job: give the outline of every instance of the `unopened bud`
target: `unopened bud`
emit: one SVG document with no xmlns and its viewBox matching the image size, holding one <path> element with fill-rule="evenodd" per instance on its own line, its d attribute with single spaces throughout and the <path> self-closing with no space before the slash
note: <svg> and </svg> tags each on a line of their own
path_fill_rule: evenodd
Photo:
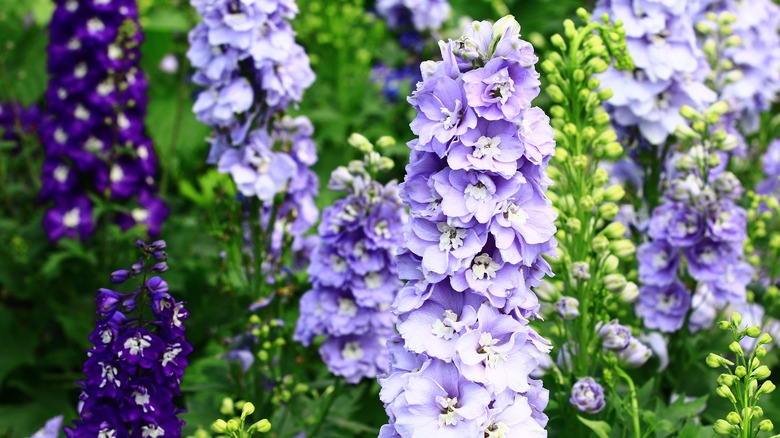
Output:
<svg viewBox="0 0 780 438">
<path fill-rule="evenodd" d="M 723 398 L 725 398 L 734 403 L 736 402 L 736 399 L 729 387 L 728 387 L 724 385 L 720 385 L 716 390 L 716 394 Z"/>
<path fill-rule="evenodd" d="M 772 421 L 768 419 L 766 419 L 761 421 L 758 425 L 758 429 L 761 431 L 766 431 L 768 432 L 773 430 L 774 428 Z"/>
<path fill-rule="evenodd" d="M 241 418 L 242 420 L 253 413 L 254 413 L 255 409 L 255 407 L 251 402 L 247 402 L 243 405 L 242 409 Z"/>
<path fill-rule="evenodd" d="M 223 420 L 221 419 L 217 419 L 211 426 L 212 431 L 213 431 L 217 433 L 223 433 L 225 432 L 227 427 L 227 423 Z"/>
<path fill-rule="evenodd" d="M 736 427 L 725 420 L 720 419 L 716 421 L 713 427 L 714 431 L 719 435 L 731 435 L 732 431 L 736 430 Z"/>
<path fill-rule="evenodd" d="M 249 430 L 252 431 L 256 431 L 260 433 L 266 433 L 270 431 L 272 426 L 268 419 L 262 419 L 251 426 Z"/>
<path fill-rule="evenodd" d="M 240 424 L 238 420 L 236 419 L 232 419 L 227 422 L 226 429 L 226 431 L 231 432 L 237 432 L 240 428 Z"/>
<path fill-rule="evenodd" d="M 768 380 L 766 380 L 759 389 L 755 395 L 759 396 L 772 393 L 776 388 L 776 387 L 772 381 Z"/>
<path fill-rule="evenodd" d="M 625 277 L 621 274 L 609 274 L 604 277 L 604 285 L 607 290 L 611 292 L 616 294 L 621 292 L 627 283 Z"/>
<path fill-rule="evenodd" d="M 767 366 L 765 365 L 761 365 L 752 372 L 751 374 L 755 379 L 760 380 L 764 380 L 768 378 L 771 374 L 771 372 Z"/>
<path fill-rule="evenodd" d="M 741 423 L 742 419 L 740 415 L 736 412 L 732 411 L 727 415 L 726 419 L 729 423 L 733 425 L 737 425 Z"/>
<path fill-rule="evenodd" d="M 348 139 L 348 143 L 352 146 L 361 151 L 365 153 L 373 151 L 373 146 L 368 139 L 364 136 L 358 133 L 352 133 Z"/>
<path fill-rule="evenodd" d="M 635 282 L 627 282 L 623 290 L 619 295 L 620 301 L 624 303 L 631 303 L 635 302 L 638 298 L 639 294 L 639 289 Z"/>
<path fill-rule="evenodd" d="M 624 225 L 620 222 L 611 222 L 602 232 L 602 234 L 611 239 L 615 239 L 622 238 L 626 233 L 626 229 Z"/>
</svg>

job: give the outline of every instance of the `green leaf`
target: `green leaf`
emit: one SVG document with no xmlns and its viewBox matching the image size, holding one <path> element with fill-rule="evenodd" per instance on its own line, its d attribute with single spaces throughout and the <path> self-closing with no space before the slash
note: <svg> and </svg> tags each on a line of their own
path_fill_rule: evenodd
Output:
<svg viewBox="0 0 780 438">
<path fill-rule="evenodd" d="M 589 428 L 600 438 L 609 438 L 611 431 L 611 426 L 607 423 L 603 421 L 589 420 L 578 415 L 577 418 L 585 425 Z"/>
</svg>

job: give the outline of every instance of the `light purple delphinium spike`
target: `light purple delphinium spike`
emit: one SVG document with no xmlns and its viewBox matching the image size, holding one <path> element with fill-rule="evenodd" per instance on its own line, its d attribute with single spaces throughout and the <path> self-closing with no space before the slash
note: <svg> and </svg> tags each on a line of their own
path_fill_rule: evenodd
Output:
<svg viewBox="0 0 780 438">
<path fill-rule="evenodd" d="M 529 377 L 551 347 L 527 323 L 538 315 L 539 303 L 532 290 L 551 269 L 541 255 L 554 253 L 555 213 L 544 194 L 550 182 L 545 169 L 554 151 L 553 131 L 544 112 L 530 105 L 540 88 L 532 46 L 519 38 L 520 25 L 511 17 L 506 17 L 495 24 L 474 21 L 459 40 L 440 43 L 443 61 L 421 63 L 422 80 L 408 100 L 418 112 L 411 126 L 418 138 L 410 142 L 411 154 L 401 195 L 411 210 L 411 218 L 405 229 L 406 250 L 398 257 L 398 272 L 407 283 L 392 305 L 398 316 L 399 336 L 390 340 L 391 370 L 380 379 L 381 394 L 390 422 L 380 431 L 380 437 L 441 436 L 495 436 L 525 437 L 546 436 L 547 417 L 543 414 L 549 395 L 540 382 Z"/>
</svg>

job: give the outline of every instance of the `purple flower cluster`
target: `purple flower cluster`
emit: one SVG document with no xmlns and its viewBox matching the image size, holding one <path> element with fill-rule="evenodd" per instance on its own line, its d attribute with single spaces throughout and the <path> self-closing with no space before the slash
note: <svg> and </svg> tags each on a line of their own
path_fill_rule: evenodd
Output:
<svg viewBox="0 0 780 438">
<path fill-rule="evenodd" d="M 348 168 L 339 167 L 332 174 L 329 187 L 335 190 L 346 190 L 348 195 L 323 211 L 323 219 L 319 227 L 320 242 L 312 256 L 309 273 L 313 288 L 301 297 L 299 320 L 296 327 L 294 339 L 308 346 L 316 335 L 325 335 L 326 339 L 320 348 L 320 354 L 332 373 L 345 377 L 349 383 L 357 383 L 363 378 L 373 378 L 389 369 L 386 341 L 394 332 L 395 317 L 390 311 L 390 306 L 402 285 L 397 276 L 394 254 L 402 242 L 402 227 L 408 218 L 398 193 L 398 185 L 394 182 L 383 185 L 373 180 L 363 162 L 352 162 Z"/>
<path fill-rule="evenodd" d="M 652 350 L 649 348 L 632 334 L 631 329 L 620 324 L 616 319 L 608 323 L 597 326 L 598 335 L 603 349 L 614 352 L 622 364 L 630 367 L 637 368 L 645 364 L 652 355 Z"/>
<path fill-rule="evenodd" d="M 143 282 L 131 293 L 121 293 L 107 289 L 100 289 L 96 297 L 98 318 L 96 328 L 88 337 L 93 344 L 83 368 L 86 378 L 79 382 L 82 390 L 78 411 L 81 419 L 74 421 L 74 425 L 65 429 L 67 437 L 179 437 L 184 422 L 176 417 L 183 411 L 174 405 L 174 397 L 180 395 L 179 386 L 192 348 L 185 338 L 183 322 L 189 315 L 182 302 L 178 302 L 169 294 L 168 285 L 161 277 L 148 275 L 167 270 L 164 240 L 147 245 L 140 241 L 136 243 L 143 255 L 130 269 L 116 271 L 111 276 L 111 282 L 119 284 L 130 278 L 142 278 Z"/>
<path fill-rule="evenodd" d="M 775 194 L 775 196 L 780 197 L 780 140 L 772 140 L 762 158 L 762 166 L 765 179 L 756 185 L 756 192 L 763 195 Z"/>
<path fill-rule="evenodd" d="M 768 0 L 757 0 L 749 2 L 737 0 L 704 0 L 696 21 L 701 21 L 712 30 L 716 26 L 706 17 L 711 13 L 715 14 L 730 13 L 735 19 L 729 26 L 733 36 L 738 37 L 739 44 L 723 47 L 718 54 L 720 63 L 729 62 L 733 64 L 728 79 L 719 89 L 720 99 L 726 101 L 734 112 L 739 114 L 743 122 L 742 127 L 750 131 L 758 130 L 759 113 L 768 109 L 780 90 L 780 36 L 776 30 L 780 27 L 780 6 Z"/>
<path fill-rule="evenodd" d="M 692 305 L 691 293 L 683 282 L 682 266 L 686 266 L 688 276 L 698 283 L 690 326 L 692 330 L 713 324 L 715 310 L 728 304 L 743 302 L 746 298 L 746 287 L 753 275 L 753 270 L 743 259 L 743 243 L 746 238 L 747 212 L 736 204 L 742 193 L 741 185 L 732 173 L 707 166 L 704 171 L 691 162 L 710 161 L 708 157 L 717 153 L 695 145 L 690 152 L 675 156 L 672 163 L 678 170 L 673 174 L 661 205 L 654 209 L 647 232 L 653 240 L 638 247 L 639 277 L 642 284 L 636 310 L 648 328 L 671 332 L 681 329 Z M 711 313 L 711 319 L 704 316 Z"/>
<path fill-rule="evenodd" d="M 41 132 L 46 157 L 42 171 L 41 201 L 53 202 L 53 206 L 45 215 L 43 223 L 51 241 L 65 237 L 86 239 L 94 230 L 93 205 L 87 193 L 91 191 L 112 200 L 129 202 L 128 208 L 116 218 L 123 230 L 140 223 L 145 225 L 150 235 L 157 235 L 169 211 L 162 200 L 155 196 L 156 189 L 154 180 L 158 167 L 152 143 L 145 133 L 144 122 L 147 100 L 147 81 L 139 67 L 140 47 L 143 37 L 139 26 L 136 2 L 132 0 L 85 2 L 70 0 L 57 0 L 50 26 L 50 43 L 48 49 L 48 71 L 50 79 L 46 93 L 47 111 Z"/>
<path fill-rule="evenodd" d="M 391 371 L 380 379 L 382 390 L 380 396 L 391 421 L 379 432 L 381 437 L 438 436 L 497 436 L 545 436 L 546 417 L 543 413 L 549 392 L 529 376 L 551 347 L 527 323 L 538 315 L 539 303 L 532 290 L 551 269 L 541 255 L 554 253 L 555 213 L 544 193 L 550 183 L 545 169 L 554 150 L 553 131 L 543 111 L 530 105 L 541 89 L 532 45 L 520 39 L 520 25 L 510 16 L 492 25 L 488 22 L 472 22 L 458 41 L 440 42 L 443 61 L 421 63 L 422 79 L 409 101 L 418 112 L 410 127 L 418 138 L 408 143 L 412 150 L 401 195 L 411 209 L 411 218 L 404 231 L 407 250 L 397 258 L 400 278 L 409 280 L 394 302 L 400 337 L 390 340 Z"/>
<path fill-rule="evenodd" d="M 193 110 L 199 121 L 214 128 L 209 161 L 216 163 L 224 152 L 231 148 L 240 148 L 236 153 L 249 169 L 237 183 L 244 196 L 257 196 L 265 200 L 269 193 L 277 193 L 291 167 L 289 161 L 283 163 L 263 154 L 257 143 L 265 143 L 264 132 L 251 131 L 255 123 L 263 131 L 272 114 L 286 109 L 290 103 L 301 101 L 304 90 L 314 82 L 314 74 L 309 65 L 309 59 L 302 47 L 295 42 L 294 33 L 288 21 L 299 11 L 294 0 L 190 0 L 203 20 L 189 34 L 190 47 L 187 56 L 197 71 L 193 77 L 194 83 L 207 88 L 198 94 Z"/>
<path fill-rule="evenodd" d="M 702 50 L 698 47 L 693 18 L 698 9 L 698 2 L 692 1 L 660 2 L 652 0 L 599 0 L 593 14 L 597 16 L 607 13 L 612 21 L 622 20 L 626 31 L 626 42 L 629 53 L 635 64 L 634 71 L 621 71 L 613 67 L 598 76 L 603 86 L 612 90 L 614 95 L 605 106 L 610 112 L 614 123 L 618 128 L 637 128 L 642 137 L 651 144 L 660 145 L 685 121 L 680 114 L 680 108 L 685 104 L 697 109 L 715 100 L 715 94 L 704 83 L 710 69 Z"/>
<path fill-rule="evenodd" d="M 315 80 L 305 50 L 295 42 L 293 30 L 288 21 L 298 13 L 295 0 L 191 0 L 203 20 L 189 35 L 190 45 L 188 57 L 197 71 L 192 79 L 196 84 L 206 87 L 198 96 L 193 108 L 199 121 L 214 127 L 208 161 L 217 165 L 220 172 L 230 174 L 243 197 L 260 199 L 262 205 L 260 220 L 264 230 L 273 227 L 270 248 L 262 262 L 264 272 L 271 273 L 278 271 L 276 264 L 284 248 L 291 247 L 295 256 L 306 258 L 316 240 L 302 236 L 317 220 L 319 214 L 313 199 L 318 194 L 319 180 L 310 168 L 317 160 L 316 147 L 312 140 L 313 126 L 307 118 L 281 116 L 291 102 L 300 102 L 304 92 Z"/>
<path fill-rule="evenodd" d="M 41 114 L 39 109 L 36 105 L 32 105 L 26 108 L 18 103 L 12 102 L 10 103 L 0 103 L 0 139 L 15 143 L 19 143 L 23 134 L 32 134 L 36 132 L 41 121 Z"/>
<path fill-rule="evenodd" d="M 387 22 L 388 27 L 395 29 L 405 29 L 412 28 L 418 32 L 430 31 L 434 31 L 439 29 L 447 18 L 451 9 L 448 0 L 378 0 L 376 6 L 377 11 Z"/>
</svg>

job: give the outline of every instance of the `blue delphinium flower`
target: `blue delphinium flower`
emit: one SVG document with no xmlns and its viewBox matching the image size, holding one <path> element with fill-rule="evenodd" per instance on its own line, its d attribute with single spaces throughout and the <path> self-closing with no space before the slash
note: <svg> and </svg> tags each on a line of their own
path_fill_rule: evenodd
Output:
<svg viewBox="0 0 780 438">
<path fill-rule="evenodd" d="M 668 183 L 661 205 L 654 209 L 648 227 L 648 235 L 652 240 L 638 247 L 639 277 L 642 284 L 636 310 L 648 328 L 669 332 L 680 330 L 694 302 L 684 280 L 696 284 L 695 304 L 689 327 L 692 331 L 709 326 L 714 320 L 716 311 L 731 303 L 745 302 L 747 295 L 746 287 L 753 277 L 753 268 L 744 260 L 743 245 L 746 238 L 747 212 L 737 204 L 743 190 L 736 177 L 721 167 L 721 156 L 736 145 L 737 139 L 717 125 L 705 125 L 701 116 L 689 107 L 682 110 L 695 122 L 690 134 L 693 145 L 689 150 L 674 155 L 670 161 Z M 728 109 L 722 101 L 704 111 L 711 120 L 723 115 Z"/>
<path fill-rule="evenodd" d="M 167 206 L 156 196 L 155 177 L 159 168 L 151 140 L 145 134 L 144 123 L 147 101 L 147 81 L 139 65 L 143 35 L 139 26 L 136 2 L 132 0 L 120 0 L 109 2 L 81 2 L 73 0 L 58 0 L 50 25 L 50 43 L 48 49 L 48 71 L 50 79 L 46 93 L 47 109 L 40 133 L 46 156 L 43 166 L 41 200 L 54 203 L 43 220 L 51 241 L 65 237 L 86 239 L 94 230 L 96 221 L 88 192 L 104 195 L 115 201 L 128 202 L 127 208 L 117 216 L 117 222 L 124 230 L 139 223 L 145 225 L 150 235 L 156 235 L 168 214 Z"/>
<path fill-rule="evenodd" d="M 183 411 L 175 406 L 173 398 L 180 395 L 180 383 L 192 348 L 185 338 L 183 322 L 189 315 L 182 302 L 177 302 L 169 292 L 168 284 L 158 276 L 150 276 L 167 270 L 164 240 L 146 244 L 139 241 L 137 245 L 143 256 L 128 269 L 114 272 L 111 277 L 112 283 L 119 284 L 131 278 L 143 279 L 138 287 L 130 293 L 122 293 L 107 289 L 100 289 L 96 297 L 98 319 L 96 328 L 88 337 L 93 344 L 83 368 L 86 378 L 80 381 L 81 393 L 79 407 L 80 419 L 74 421 L 74 425 L 64 429 L 68 437 L 116 436 L 179 437 L 184 422 L 176 417 Z"/>
<path fill-rule="evenodd" d="M 212 127 L 211 148 L 207 161 L 216 165 L 220 172 L 230 174 L 242 196 L 260 201 L 260 227 L 271 234 L 270 248 L 263 249 L 262 269 L 265 274 L 278 272 L 279 257 L 284 247 L 291 247 L 297 265 L 307 258 L 316 240 L 303 235 L 317 220 L 319 214 L 314 202 L 319 188 L 319 179 L 310 168 L 317 160 L 316 148 L 312 140 L 313 126 L 305 116 L 293 117 L 283 115 L 290 104 L 301 101 L 305 89 L 313 83 L 315 77 L 304 49 L 295 42 L 294 33 L 289 21 L 299 12 L 295 0 L 281 0 L 269 2 L 226 0 L 209 1 L 190 0 L 203 20 L 189 33 L 190 47 L 187 55 L 196 70 L 192 81 L 206 88 L 199 93 L 193 108 L 198 120 Z M 292 237 L 291 245 L 285 242 L 285 237 Z"/>
<path fill-rule="evenodd" d="M 598 16 L 606 12 L 612 20 L 622 20 L 626 31 L 627 49 L 636 66 L 633 71 L 621 71 L 613 67 L 599 76 L 604 87 L 611 89 L 614 94 L 605 107 L 610 111 L 614 125 L 619 128 L 637 128 L 642 138 L 653 145 L 662 145 L 684 120 L 680 115 L 680 109 L 684 104 L 698 109 L 715 100 L 715 94 L 703 84 L 710 69 L 702 51 L 697 44 L 694 17 L 698 10 L 698 2 L 688 0 L 673 2 L 656 2 L 649 0 L 599 0 L 592 15 Z"/>
<path fill-rule="evenodd" d="M 323 220 L 319 227 L 320 242 L 313 252 L 309 273 L 313 288 L 301 297 L 299 318 L 294 338 L 308 346 L 315 336 L 325 334 L 326 338 L 320 349 L 321 356 L 332 373 L 345 377 L 349 383 L 356 383 L 363 378 L 372 378 L 388 370 L 389 362 L 385 342 L 392 335 L 395 318 L 390 311 L 390 307 L 401 285 L 397 275 L 394 257 L 395 251 L 402 243 L 402 227 L 408 218 L 398 193 L 398 185 L 393 181 L 384 185 L 374 180 L 372 176 L 388 160 L 382 160 L 376 152 L 369 152 L 364 161 L 354 161 L 347 167 L 339 167 L 332 174 L 329 186 L 332 190 L 346 191 L 348 195 L 323 211 Z M 361 135 L 352 138 L 365 140 Z"/>
<path fill-rule="evenodd" d="M 520 39 L 520 27 L 513 17 L 506 17 L 495 24 L 474 21 L 459 40 L 440 43 L 443 61 L 421 63 L 422 78 L 409 100 L 418 113 L 410 127 L 418 138 L 409 143 L 412 151 L 400 195 L 411 209 L 411 218 L 404 231 L 407 249 L 398 256 L 398 272 L 407 283 L 392 305 L 399 316 L 397 325 L 400 336 L 390 340 L 391 370 L 380 379 L 382 400 L 390 419 L 379 436 L 492 436 L 510 432 L 512 436 L 545 436 L 547 391 L 529 375 L 551 348 L 528 324 L 540 308 L 532 289 L 551 271 L 542 254 L 554 254 L 555 213 L 544 194 L 550 182 L 546 174 L 546 165 L 554 151 L 553 131 L 544 112 L 529 105 L 540 91 L 532 45 Z"/>
<path fill-rule="evenodd" d="M 45 423 L 44 427 L 39 430 L 28 438 L 57 438 L 59 434 L 62 427 L 63 419 L 63 415 L 59 415 L 54 417 L 50 419 Z"/>
</svg>

